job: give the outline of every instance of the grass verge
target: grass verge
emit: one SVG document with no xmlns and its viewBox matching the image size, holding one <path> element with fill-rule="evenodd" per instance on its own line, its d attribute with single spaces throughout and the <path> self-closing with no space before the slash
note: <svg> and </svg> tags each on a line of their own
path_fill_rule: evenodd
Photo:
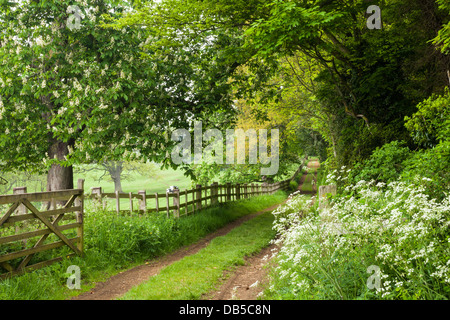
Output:
<svg viewBox="0 0 450 320">
<path fill-rule="evenodd" d="M 257 252 L 269 244 L 275 233 L 272 229 L 273 216 L 270 211 L 246 222 L 234 229 L 226 235 L 213 239 L 209 245 L 194 255 L 189 256 L 165 268 L 157 275 L 150 278 L 150 280 L 134 288 L 120 299 L 126 300 L 183 300 L 198 299 L 215 288 L 223 276 L 224 271 L 229 270 L 236 266 L 244 264 L 244 257 Z"/>
</svg>

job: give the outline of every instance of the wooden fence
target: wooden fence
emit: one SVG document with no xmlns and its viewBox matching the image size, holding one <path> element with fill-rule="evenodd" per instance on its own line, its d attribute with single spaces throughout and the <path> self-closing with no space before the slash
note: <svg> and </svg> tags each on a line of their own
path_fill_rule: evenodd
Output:
<svg viewBox="0 0 450 320">
<path fill-rule="evenodd" d="M 77 189 L 50 192 L 26 193 L 24 188 L 16 188 L 13 195 L 0 195 L 0 205 L 7 208 L 5 213 L 0 215 L 0 269 L 6 269 L 6 273 L 0 274 L 1 279 L 46 266 L 62 259 L 62 257 L 51 258 L 43 261 L 35 261 L 34 257 L 38 253 L 66 246 L 73 252 L 64 256 L 83 255 L 83 196 L 84 190 L 83 186 L 84 180 L 79 180 Z"/>
<path fill-rule="evenodd" d="M 197 185 L 195 189 L 172 192 L 147 194 L 145 190 L 134 193 L 103 193 L 101 187 L 93 188 L 90 195 L 84 195 L 84 180 L 79 179 L 77 189 L 48 192 L 32 193 L 26 193 L 26 187 L 14 188 L 14 195 L 0 195 L 0 280 L 27 271 L 40 268 L 61 260 L 62 256 L 41 261 L 34 256 L 38 253 L 67 246 L 73 252 L 64 256 L 83 255 L 83 217 L 86 198 L 105 208 L 107 200 L 114 200 L 116 213 L 131 212 L 147 213 L 156 212 L 166 212 L 168 217 L 172 214 L 176 217 L 192 214 L 206 207 L 218 204 L 265 194 L 272 194 L 279 190 L 287 190 L 291 181 L 300 171 L 299 169 L 292 178 L 280 182 L 269 184 L 222 184 L 214 183 L 209 186 Z M 130 204 L 129 210 L 121 210 L 121 199 L 128 199 Z M 137 200 L 138 204 L 135 209 L 133 202 Z"/>
<path fill-rule="evenodd" d="M 161 212 L 165 212 L 169 218 L 171 214 L 176 217 L 192 214 L 206 207 L 225 202 L 248 198 L 254 196 L 266 194 L 271 194 L 279 190 L 287 190 L 291 179 L 271 184 L 258 184 L 254 183 L 248 184 L 222 184 L 214 183 L 208 186 L 197 185 L 196 188 L 188 190 L 176 190 L 173 192 L 147 194 L 145 190 L 141 190 L 136 193 L 131 192 L 127 193 L 103 193 L 101 187 L 95 187 L 91 189 L 91 194 L 84 197 L 90 199 L 100 207 L 106 209 L 109 202 L 113 201 L 114 211 L 118 214 L 126 212 L 137 212 L 142 213 Z M 127 209 L 120 209 L 124 202 L 120 199 L 126 199 L 129 204 Z"/>
</svg>

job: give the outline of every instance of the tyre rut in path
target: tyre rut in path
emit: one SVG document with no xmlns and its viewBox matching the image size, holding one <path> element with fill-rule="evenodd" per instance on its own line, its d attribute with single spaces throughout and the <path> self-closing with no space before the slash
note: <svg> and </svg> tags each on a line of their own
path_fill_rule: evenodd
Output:
<svg viewBox="0 0 450 320">
<path fill-rule="evenodd" d="M 277 253 L 279 248 L 274 244 L 262 249 L 259 253 L 258 253 L 245 259 L 245 264 L 236 268 L 231 274 L 224 273 L 224 278 L 229 278 L 215 291 L 207 294 L 202 297 L 203 300 L 256 300 L 263 289 L 265 283 L 267 283 L 267 270 L 266 266 L 272 255 Z"/>
<path fill-rule="evenodd" d="M 268 271 L 267 266 L 271 258 L 279 252 L 279 246 L 272 244 L 265 248 L 264 248 L 258 253 L 245 259 L 245 264 L 236 268 L 233 272 L 224 273 L 224 281 L 216 291 L 204 295 L 201 299 L 208 300 L 256 300 L 268 282 Z M 313 191 L 303 191 L 302 186 L 308 174 L 307 172 L 301 177 L 298 189 L 301 194 L 316 194 L 315 187 L 313 187 Z M 307 164 L 309 168 L 317 168 L 320 166 L 318 161 L 311 161 Z M 314 176 L 315 181 L 317 177 L 317 173 L 316 172 Z"/>
<path fill-rule="evenodd" d="M 196 253 L 207 246 L 211 240 L 217 237 L 225 235 L 240 224 L 268 211 L 272 211 L 285 202 L 281 203 L 270 207 L 256 213 L 245 216 L 234 221 L 205 237 L 193 244 L 179 249 L 174 252 L 157 259 L 149 261 L 144 264 L 122 272 L 110 278 L 104 282 L 97 283 L 95 287 L 89 291 L 72 298 L 72 300 L 112 300 L 120 297 L 137 285 L 147 280 L 152 276 L 157 275 L 161 269 L 185 257 Z"/>
</svg>

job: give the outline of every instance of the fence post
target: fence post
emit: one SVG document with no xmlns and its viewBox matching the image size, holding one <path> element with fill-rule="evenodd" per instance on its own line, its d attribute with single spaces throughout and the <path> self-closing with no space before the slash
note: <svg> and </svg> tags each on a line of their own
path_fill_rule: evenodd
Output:
<svg viewBox="0 0 450 320">
<path fill-rule="evenodd" d="M 156 212 L 159 213 L 159 204 L 158 193 L 155 193 L 155 204 Z"/>
<path fill-rule="evenodd" d="M 84 213 L 84 184 L 85 180 L 83 179 L 78 179 L 77 184 L 77 188 L 83 190 L 83 192 L 79 195 L 75 201 L 75 206 L 79 206 L 80 207 L 80 211 L 76 212 L 76 221 L 80 224 L 77 229 L 77 237 L 79 237 L 78 245 L 77 246 L 81 253 L 83 254 L 84 240 L 84 223 L 83 219 Z"/>
<path fill-rule="evenodd" d="M 202 206 L 201 199 L 202 198 L 201 191 L 201 184 L 197 184 L 199 185 L 196 185 L 196 202 L 195 200 L 196 204 L 196 208 L 197 210 L 201 210 Z"/>
<path fill-rule="evenodd" d="M 169 203 L 170 205 L 169 200 L 169 194 L 166 190 L 166 204 L 167 214 L 167 218 L 169 218 L 169 211 L 170 213 L 169 205 L 170 207 Z"/>
<path fill-rule="evenodd" d="M 187 217 L 188 213 L 188 192 L 186 188 L 185 190 L 185 214 Z"/>
<path fill-rule="evenodd" d="M 219 203 L 219 189 L 218 184 L 219 186 L 218 182 L 215 182 L 214 185 L 215 202 L 215 204 L 217 204 Z"/>
<path fill-rule="evenodd" d="M 142 211 L 143 211 L 144 215 L 147 211 L 146 196 L 146 192 L 145 190 L 141 190 L 137 193 L 142 197 L 139 200 L 139 210 Z"/>
<path fill-rule="evenodd" d="M 23 194 L 27 193 L 27 187 L 15 187 L 17 188 L 13 188 L 13 194 Z M 19 214 L 25 214 L 27 213 L 27 209 L 25 205 L 22 204 L 16 209 L 16 213 Z"/>
<path fill-rule="evenodd" d="M 115 191 L 116 199 L 116 211 L 117 215 L 120 215 L 120 198 L 119 191 Z"/>
<path fill-rule="evenodd" d="M 97 205 L 98 203 L 99 207 L 102 207 L 102 187 L 92 187 L 91 189 L 91 193 L 95 195 L 96 195 L 94 202 L 95 201 L 97 201 Z"/>
<path fill-rule="evenodd" d="M 195 214 L 196 208 L 196 194 L 195 189 L 192 189 L 192 214 Z"/>
<path fill-rule="evenodd" d="M 27 187 L 17 187 L 13 189 L 13 194 L 23 194 L 27 193 Z M 21 204 L 15 211 L 16 213 L 20 215 L 25 214 L 27 213 L 27 209 L 25 205 Z M 17 235 L 21 230 L 22 228 L 17 225 L 16 224 L 15 231 Z M 26 247 L 28 239 L 23 239 L 25 240 L 22 240 L 24 248 L 25 247 Z"/>
<path fill-rule="evenodd" d="M 211 203 L 212 205 L 216 205 L 218 201 L 218 184 L 217 182 L 213 182 L 213 184 L 211 186 Z"/>
<path fill-rule="evenodd" d="M 236 185 L 236 200 L 240 200 L 240 185 L 238 182 Z"/>
<path fill-rule="evenodd" d="M 178 189 L 176 189 L 175 192 L 175 196 L 173 198 L 173 202 L 174 206 L 176 206 L 175 212 L 178 219 L 180 216 L 180 193 Z"/>
<path fill-rule="evenodd" d="M 253 197 L 255 194 L 255 187 L 253 182 L 251 185 L 251 196 Z"/>
<path fill-rule="evenodd" d="M 226 190 L 227 190 L 226 193 L 226 197 L 227 201 L 231 201 L 231 183 L 228 182 L 226 185 L 227 185 Z"/>
</svg>

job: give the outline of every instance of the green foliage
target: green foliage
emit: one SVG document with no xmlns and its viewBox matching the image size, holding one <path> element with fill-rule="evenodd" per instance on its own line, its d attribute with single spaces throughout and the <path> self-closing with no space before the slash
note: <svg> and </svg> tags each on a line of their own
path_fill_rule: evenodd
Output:
<svg viewBox="0 0 450 320">
<path fill-rule="evenodd" d="M 216 114 L 221 114 L 225 119 L 227 113 L 233 113 L 229 106 L 227 69 L 211 62 L 213 49 L 191 43 L 189 48 L 174 46 L 165 47 L 155 29 L 125 26 L 118 28 L 107 28 L 105 23 L 122 17 L 122 12 L 131 9 L 126 1 L 91 1 L 78 3 L 82 16 L 80 29 L 69 29 L 66 25 L 70 14 L 67 1 L 42 2 L 22 1 L 12 11 L 3 6 L 0 11 L 0 20 L 2 24 L 0 58 L 3 62 L 0 68 L 0 147 L 9 152 L 3 152 L 0 157 L 2 167 L 6 170 L 17 169 L 44 171 L 53 163 L 69 166 L 75 163 L 101 162 L 105 160 L 132 160 L 139 159 L 170 162 L 169 151 L 174 144 L 169 138 L 170 128 L 188 128 L 192 118 L 217 118 Z M 68 146 L 64 154 L 54 157 L 52 146 L 58 142 L 64 143 Z"/>
<path fill-rule="evenodd" d="M 440 142 L 450 139 L 450 89 L 446 88 L 444 94 L 440 95 L 433 95 L 417 105 L 417 112 L 410 117 L 405 117 L 405 125 L 415 142 L 420 146 L 428 148 L 436 146 Z"/>
<path fill-rule="evenodd" d="M 441 46 L 442 53 L 443 52 L 450 53 L 450 20 L 449 22 L 447 18 L 447 22 L 439 31 L 438 36 L 434 39 L 434 43 Z M 435 1 L 439 4 L 439 8 L 448 15 L 449 12 L 450 14 L 450 4 L 445 0 L 439 0 Z"/>
<path fill-rule="evenodd" d="M 426 192 L 431 196 L 440 199 L 447 197 L 450 190 L 450 91 L 447 87 L 443 95 L 434 95 L 422 102 L 418 104 L 416 113 L 407 119 L 406 126 L 414 140 L 417 144 L 425 148 L 414 152 L 413 156 L 404 163 L 405 169 L 402 175 L 403 179 L 412 183 L 424 184 L 427 188 Z"/>
<path fill-rule="evenodd" d="M 417 111 L 409 117 L 405 117 L 405 125 L 413 140 L 421 149 L 411 151 L 404 141 L 395 141 L 385 144 L 380 148 L 376 148 L 367 160 L 357 162 L 349 173 L 341 172 L 338 179 L 331 179 L 342 188 L 362 180 L 388 183 L 399 179 L 408 183 L 426 187 L 425 193 L 434 198 L 441 200 L 447 196 L 450 189 L 450 153 L 449 149 L 450 125 L 450 91 L 446 89 L 442 95 L 433 95 L 417 105 Z"/>
<path fill-rule="evenodd" d="M 349 183 L 355 183 L 361 180 L 369 181 L 373 180 L 377 182 L 383 182 L 388 183 L 397 180 L 400 176 L 405 166 L 403 162 L 410 157 L 410 151 L 408 147 L 406 147 L 404 142 L 394 141 L 384 145 L 380 148 L 375 149 L 369 159 L 360 163 L 356 164 L 349 176 Z"/>
<path fill-rule="evenodd" d="M 402 180 L 426 187 L 425 193 L 433 197 L 441 200 L 449 196 L 450 192 L 450 141 L 447 140 L 430 149 L 417 151 L 403 163 L 404 169 L 401 175 Z"/>
<path fill-rule="evenodd" d="M 291 182 L 290 180 L 289 186 L 289 190 L 292 192 L 297 191 L 299 185 L 297 181 L 296 180 L 292 180 Z"/>
<path fill-rule="evenodd" d="M 424 58 L 435 54 L 435 48 L 427 42 L 436 34 L 431 22 L 448 21 L 448 14 L 424 12 L 422 1 L 384 1 L 382 7 L 383 31 L 367 30 L 365 13 L 367 2 L 357 1 L 341 6 L 336 2 L 312 1 L 307 3 L 274 1 L 267 5 L 270 10 L 267 15 L 256 20 L 247 32 L 248 45 L 258 48 L 258 56 L 264 57 L 281 56 L 286 59 L 298 57 L 300 52 L 311 58 L 319 67 L 314 72 L 299 74 L 301 78 L 291 77 L 296 84 L 285 84 L 285 91 L 293 90 L 296 95 L 282 102 L 292 106 L 292 101 L 299 100 L 296 104 L 299 113 L 307 111 L 311 119 L 321 115 L 316 126 L 330 147 L 328 156 L 333 157 L 339 166 L 367 159 L 376 148 L 395 140 L 409 140 L 408 133 L 403 125 L 403 117 L 411 115 L 417 102 L 426 98 L 430 92 L 437 92 L 447 85 L 447 78 L 442 76 L 447 72 L 448 58 L 437 53 L 434 58 Z M 314 101 L 315 110 L 311 113 L 305 102 L 304 90 L 309 90 L 317 99 L 305 98 Z M 295 69 L 295 63 L 286 66 Z M 301 124 L 309 125 L 304 119 Z M 304 65 L 303 70 L 308 70 Z"/>
</svg>

